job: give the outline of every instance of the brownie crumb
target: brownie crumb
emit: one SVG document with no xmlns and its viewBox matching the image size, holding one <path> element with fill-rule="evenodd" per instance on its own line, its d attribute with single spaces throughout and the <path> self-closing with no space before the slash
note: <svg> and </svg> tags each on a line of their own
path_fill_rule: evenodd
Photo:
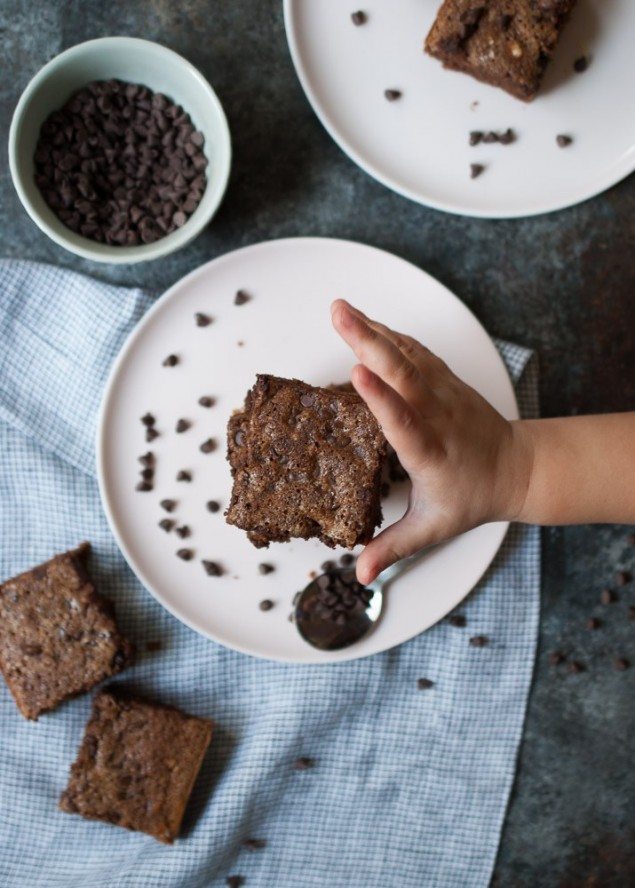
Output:
<svg viewBox="0 0 635 888">
<path fill-rule="evenodd" d="M 423 690 L 432 688 L 434 686 L 434 682 L 427 678 L 419 678 L 417 681 L 417 686 L 419 690 Z"/>
<path fill-rule="evenodd" d="M 245 290 L 239 289 L 236 293 L 234 299 L 234 305 L 239 306 L 243 305 L 249 301 L 251 297 Z"/>
<path fill-rule="evenodd" d="M 182 560 L 187 561 L 191 560 L 193 556 L 193 551 L 187 548 L 183 548 L 176 551 L 176 556 Z"/>
<path fill-rule="evenodd" d="M 175 521 L 165 518 L 159 522 L 158 526 L 166 532 L 170 532 L 174 527 Z"/>
<path fill-rule="evenodd" d="M 614 659 L 613 664 L 615 670 L 620 671 L 626 671 L 630 666 L 630 660 L 621 657 Z"/>
<path fill-rule="evenodd" d="M 198 311 L 195 315 L 195 320 L 196 326 L 200 327 L 204 327 L 208 326 L 211 322 L 211 318 L 207 315 Z"/>
<path fill-rule="evenodd" d="M 588 69 L 589 65 L 589 61 L 588 57 L 583 55 L 575 59 L 573 64 L 573 68 L 576 73 L 583 73 Z"/>
<path fill-rule="evenodd" d="M 402 94 L 401 90 L 393 89 L 387 89 L 383 92 L 385 97 L 389 102 L 393 102 L 401 98 Z"/>
<path fill-rule="evenodd" d="M 205 571 L 208 576 L 218 577 L 222 576 L 224 572 L 222 566 L 218 563 L 214 561 L 208 560 L 202 560 L 202 564 Z"/>
<path fill-rule="evenodd" d="M 190 471 L 186 470 L 179 470 L 176 476 L 176 480 L 180 482 L 192 482 L 192 475 Z"/>
<path fill-rule="evenodd" d="M 473 179 L 478 178 L 484 171 L 485 167 L 481 164 L 474 163 L 470 165 L 470 178 Z"/>
<path fill-rule="evenodd" d="M 191 423 L 186 419 L 182 418 L 177 421 L 175 428 L 176 433 L 183 433 L 191 427 Z"/>
<path fill-rule="evenodd" d="M 274 606 L 274 602 L 269 599 L 263 599 L 259 604 L 259 609 L 264 612 L 271 610 Z"/>
<path fill-rule="evenodd" d="M 217 444 L 216 440 L 212 438 L 209 438 L 200 445 L 199 449 L 202 453 L 207 454 L 214 452 L 217 448 Z"/>
<path fill-rule="evenodd" d="M 457 614 L 449 616 L 448 620 L 451 626 L 458 628 L 464 628 L 467 622 L 465 616 L 461 614 Z"/>
<path fill-rule="evenodd" d="M 478 635 L 470 638 L 469 641 L 470 645 L 474 647 L 481 648 L 487 646 L 489 643 L 489 637 L 482 635 Z"/>
<path fill-rule="evenodd" d="M 560 134 L 556 136 L 556 142 L 559 148 L 563 148 L 567 147 L 573 143 L 573 138 L 565 134 Z"/>
<path fill-rule="evenodd" d="M 312 757 L 303 756 L 298 758 L 294 761 L 293 766 L 294 770 L 301 771 L 307 770 L 313 768 L 315 765 L 315 761 Z"/>
<path fill-rule="evenodd" d="M 168 367 L 172 367 L 176 366 L 179 362 L 178 356 L 174 354 L 170 354 L 165 358 L 163 362 L 163 366 Z"/>
<path fill-rule="evenodd" d="M 213 513 L 217 513 L 220 509 L 220 502 L 213 500 L 211 500 L 206 503 L 206 508 L 209 512 Z"/>
<path fill-rule="evenodd" d="M 559 650 L 555 650 L 550 653 L 549 658 L 550 665 L 557 666 L 564 662 L 566 658 L 563 652 Z"/>
<path fill-rule="evenodd" d="M 272 564 L 268 563 L 259 563 L 258 570 L 261 575 L 267 575 L 274 572 L 275 568 Z"/>
<path fill-rule="evenodd" d="M 267 843 L 265 839 L 253 838 L 249 838 L 243 841 L 243 845 L 247 850 L 254 851 L 260 850 L 265 848 Z"/>
<path fill-rule="evenodd" d="M 172 499 L 164 499 L 160 501 L 160 505 L 162 509 L 169 513 L 173 512 L 177 505 L 176 501 Z"/>
<path fill-rule="evenodd" d="M 355 26 L 361 26 L 367 22 L 367 16 L 365 12 L 361 10 L 351 13 L 351 20 Z"/>
</svg>

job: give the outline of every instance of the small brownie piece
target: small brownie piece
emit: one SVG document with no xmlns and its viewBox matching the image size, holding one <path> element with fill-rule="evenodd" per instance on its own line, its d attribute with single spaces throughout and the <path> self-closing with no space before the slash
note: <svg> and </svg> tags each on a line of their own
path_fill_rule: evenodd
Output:
<svg viewBox="0 0 635 888">
<path fill-rule="evenodd" d="M 327 545 L 350 548 L 369 541 L 381 519 L 380 491 L 382 466 L 386 450 L 386 441 L 377 422 L 356 392 L 314 387 L 300 381 L 260 375 L 248 394 L 243 411 L 233 414 L 228 425 L 228 456 L 234 480 L 231 501 L 226 516 L 228 522 L 248 531 L 249 540 L 257 547 L 267 546 L 271 541 L 285 542 L 294 537 L 306 538 L 317 537 Z"/>
<path fill-rule="evenodd" d="M 78 548 L 56 556 L 47 562 L 0 585 L 0 669 L 21 712 L 28 719 L 37 719 L 41 713 L 55 708 L 63 700 L 89 690 L 98 683 L 122 670 L 132 658 L 133 647 L 118 631 L 111 602 L 96 591 L 87 571 L 86 560 L 91 545 L 84 542 Z"/>
<path fill-rule="evenodd" d="M 527 101 L 532 100 L 538 91 L 546 66 L 554 52 L 562 29 L 577 0 L 444 0 L 425 42 L 425 51 L 441 61 L 444 67 L 466 73 L 485 83 L 502 88 L 515 97 Z"/>
<path fill-rule="evenodd" d="M 59 808 L 68 813 L 77 813 L 88 819 L 99 820 L 147 833 L 163 843 L 171 844 L 178 834 L 186 805 L 212 735 L 213 722 L 188 715 L 175 708 L 130 695 L 111 687 L 97 694 L 77 758 L 72 765 L 68 784 L 60 799 Z"/>
</svg>

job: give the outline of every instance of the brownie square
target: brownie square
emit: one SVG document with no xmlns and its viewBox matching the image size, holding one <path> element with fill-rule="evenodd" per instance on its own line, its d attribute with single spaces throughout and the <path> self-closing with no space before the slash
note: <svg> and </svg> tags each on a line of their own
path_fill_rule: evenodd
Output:
<svg viewBox="0 0 635 888">
<path fill-rule="evenodd" d="M 28 719 L 36 719 L 43 712 L 54 709 L 63 700 L 88 690 L 101 681 L 121 671 L 132 658 L 133 646 L 119 634 L 111 603 L 96 591 L 87 572 L 86 559 L 91 547 L 87 542 L 77 548 L 56 556 L 47 562 L 0 585 L 0 669 L 21 712 Z"/>
<path fill-rule="evenodd" d="M 386 450 L 386 441 L 377 422 L 363 401 L 355 392 L 314 387 L 298 380 L 259 375 L 245 402 L 244 410 L 231 416 L 228 427 L 228 456 L 234 481 L 230 504 L 226 516 L 227 521 L 247 531 L 250 539 L 257 547 L 267 546 L 271 541 L 285 542 L 295 537 L 304 538 L 317 537 L 330 547 L 340 546 L 351 548 L 372 538 L 375 527 L 381 523 L 380 491 L 382 466 Z"/>
<path fill-rule="evenodd" d="M 211 721 L 191 716 L 175 708 L 130 695 L 115 688 L 107 688 L 96 695 L 92 711 L 76 761 L 72 765 L 68 784 L 60 799 L 59 807 L 62 811 L 144 832 L 164 843 L 171 844 L 178 835 L 186 806 L 211 738 L 213 726 Z"/>
<path fill-rule="evenodd" d="M 515 97 L 527 101 L 533 99 L 538 90 L 546 67 L 555 50 L 562 29 L 577 0 L 444 0 L 425 42 L 425 51 L 443 63 L 444 67 L 466 73 L 485 83 L 502 88 Z"/>
</svg>

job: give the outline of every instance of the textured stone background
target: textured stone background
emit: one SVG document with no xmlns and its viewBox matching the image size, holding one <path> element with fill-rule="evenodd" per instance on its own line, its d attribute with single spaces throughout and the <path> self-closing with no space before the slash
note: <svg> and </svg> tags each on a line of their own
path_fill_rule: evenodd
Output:
<svg viewBox="0 0 635 888">
<path fill-rule="evenodd" d="M 0 254 L 52 262 L 116 281 L 162 289 L 204 261 L 234 248 L 269 238 L 298 235 L 324 235 L 356 239 L 390 250 L 426 269 L 457 293 L 475 312 L 491 333 L 530 345 L 540 351 L 542 407 L 546 415 L 635 408 L 635 177 L 575 208 L 536 219 L 492 222 L 455 217 L 420 207 L 388 191 L 354 166 L 324 132 L 301 92 L 288 55 L 279 0 L 129 0 L 120 4 L 97 0 L 0 0 L 0 36 L 3 57 L 0 89 L 2 144 L 19 94 L 36 70 L 62 49 L 88 38 L 125 33 L 160 41 L 186 56 L 209 77 L 227 111 L 236 156 L 227 197 L 211 228 L 178 255 L 146 266 L 110 268 L 81 261 L 49 242 L 28 219 L 13 190 L 6 163 L 1 166 L 0 197 L 3 214 Z M 627 544 L 628 527 L 549 529 L 544 535 L 544 573 L 541 641 L 518 774 L 498 860 L 495 883 L 506 888 L 561 888 L 629 886 L 635 884 L 634 668 L 623 674 L 611 669 L 614 654 L 634 657 L 635 624 L 627 620 L 627 604 L 635 604 L 635 583 L 619 591 L 619 603 L 601 608 L 599 590 L 612 583 L 617 568 L 635 569 L 635 546 Z M 547 665 L 548 652 L 557 647 L 574 654 L 587 665 L 586 673 L 574 677 Z M 606 620 L 595 634 L 583 627 L 592 612 Z"/>
</svg>

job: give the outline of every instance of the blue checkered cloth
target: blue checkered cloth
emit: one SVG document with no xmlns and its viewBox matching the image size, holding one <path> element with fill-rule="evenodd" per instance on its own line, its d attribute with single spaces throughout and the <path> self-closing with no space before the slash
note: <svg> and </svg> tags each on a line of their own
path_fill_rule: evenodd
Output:
<svg viewBox="0 0 635 888">
<path fill-rule="evenodd" d="M 107 371 L 120 346 L 152 302 L 142 291 L 111 286 L 67 271 L 27 262 L 0 261 L 0 578 L 8 577 L 88 538 L 94 546 L 92 568 L 98 587 L 114 599 L 122 628 L 135 640 L 162 640 L 161 651 L 140 654 L 138 664 L 124 677 L 141 692 L 217 722 L 216 735 L 187 809 L 183 838 L 169 848 L 145 836 L 58 812 L 56 807 L 90 712 L 90 695 L 73 700 L 35 723 L 25 721 L 0 681 L 0 885 L 7 888 L 216 888 L 231 874 L 243 874 L 248 888 L 485 888 L 490 879 L 515 770 L 535 652 L 539 607 L 539 536 L 536 527 L 513 526 L 491 568 L 461 609 L 469 628 L 455 629 L 445 620 L 401 647 L 367 659 L 328 666 L 298 666 L 261 661 L 230 651 L 195 634 L 164 611 L 139 584 L 120 555 L 101 509 L 95 477 L 93 445 L 96 412 Z M 499 342 L 525 416 L 537 414 L 537 372 L 529 350 Z M 290 765 L 301 754 L 315 758 L 313 770 L 296 772 Z M 469 634 L 489 635 L 492 643 L 482 650 L 467 645 Z M 246 837 L 266 838 L 266 848 L 253 852 L 241 846 Z M 422 675 L 436 682 L 431 690 L 418 691 L 416 681 Z"/>
</svg>

